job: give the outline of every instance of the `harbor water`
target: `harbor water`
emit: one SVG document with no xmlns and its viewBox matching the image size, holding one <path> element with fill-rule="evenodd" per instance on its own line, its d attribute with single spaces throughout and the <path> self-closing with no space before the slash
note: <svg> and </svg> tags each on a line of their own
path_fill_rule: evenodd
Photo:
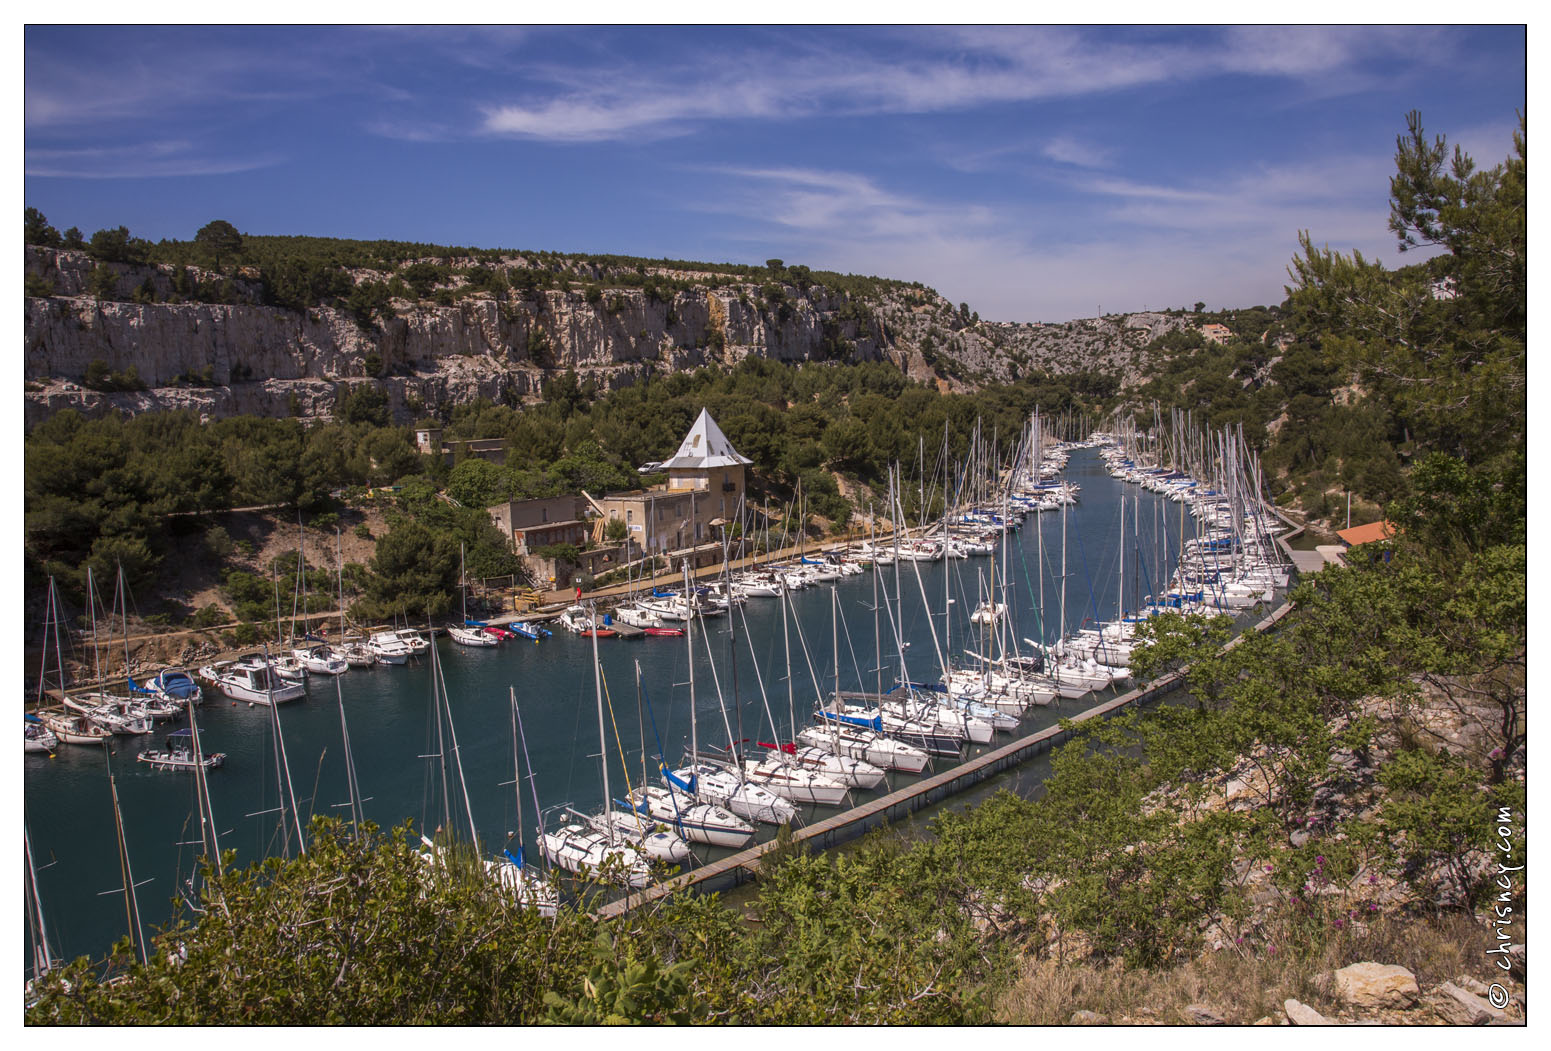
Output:
<svg viewBox="0 0 1551 1051">
<path fill-rule="evenodd" d="M 817 701 L 836 687 L 831 590 L 839 596 L 839 687 L 846 690 L 887 690 L 901 678 L 891 619 L 899 624 L 909 679 L 938 682 L 943 658 L 963 667 L 989 646 L 968 616 L 991 586 L 991 558 L 974 558 L 883 567 L 792 594 L 785 629 L 780 599 L 750 597 L 733 628 L 727 615 L 696 623 L 693 635 L 695 711 L 703 754 L 738 740 L 753 754 L 761 742 L 790 741 L 792 728 L 811 725 Z M 172 921 L 201 849 L 192 774 L 152 770 L 134 757 L 183 722 L 160 725 L 152 737 L 114 737 L 111 750 L 60 745 L 54 757 L 25 757 L 25 811 L 51 949 L 61 957 L 102 956 L 127 930 L 109 784 L 115 778 L 142 918 L 148 934 Z M 537 855 L 533 796 L 524 781 L 522 830 L 516 818 L 509 690 L 516 691 L 540 806 L 594 812 L 604 803 L 591 643 L 553 624 L 554 638 L 467 650 L 442 637 L 436 644 L 455 736 L 439 752 L 461 763 L 482 852 L 493 855 L 520 833 L 531 860 Z M 313 675 L 306 699 L 278 707 L 291 783 L 304 822 L 312 815 L 349 816 L 340 705 L 346 719 L 365 817 L 387 828 L 411 820 L 418 835 L 451 822 L 466 836 L 461 791 L 445 802 L 433 703 L 433 662 L 355 670 L 337 679 Z M 1081 486 L 1080 500 L 1065 511 L 1065 630 L 1113 617 L 1121 600 L 1122 499 L 1124 495 L 1124 604 L 1130 609 L 1168 578 L 1183 535 L 1194 536 L 1194 520 L 1177 503 L 1110 478 L 1095 450 L 1074 450 L 1064 477 Z M 655 778 L 658 755 L 676 765 L 688 746 L 690 657 L 683 637 L 598 640 L 604 682 L 610 790 L 615 798 Z M 209 686 L 198 714 L 203 748 L 228 756 L 208 777 L 220 843 L 242 866 L 287 850 L 279 807 L 288 790 L 277 771 L 269 709 L 230 702 Z M 1005 571 L 998 555 L 997 599 L 1009 603 L 1012 638 L 1053 641 L 1061 634 L 1062 511 L 1028 517 L 1009 539 Z M 1017 733 L 1031 733 L 1091 704 L 1091 697 L 1030 710 Z M 996 781 L 1023 794 L 1037 790 L 1046 762 Z M 802 807 L 799 821 L 832 814 L 833 808 Z M 909 783 L 910 775 L 891 774 L 879 794 Z M 949 604 L 947 652 L 943 654 L 945 571 Z M 701 861 L 721 853 L 696 845 Z M 760 840 L 774 836 L 773 826 L 760 825 Z"/>
</svg>

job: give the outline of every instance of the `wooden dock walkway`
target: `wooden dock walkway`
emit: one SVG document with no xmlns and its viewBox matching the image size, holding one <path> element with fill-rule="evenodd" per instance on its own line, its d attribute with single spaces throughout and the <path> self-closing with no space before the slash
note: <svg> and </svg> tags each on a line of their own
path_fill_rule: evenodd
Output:
<svg viewBox="0 0 1551 1051">
<path fill-rule="evenodd" d="M 993 775 L 1020 764 L 1064 741 L 1072 732 L 1058 724 L 1009 743 L 941 773 L 935 774 L 891 793 L 792 832 L 792 843 L 807 843 L 821 849 L 837 845 L 966 790 Z M 604 905 L 594 912 L 600 918 L 612 917 L 680 890 L 710 892 L 728 889 L 755 877 L 761 859 L 779 844 L 773 839 Z M 1179 688 L 1189 668 L 1183 669 L 1075 714 L 1069 722 L 1079 724 L 1110 715 Z M 1247 630 L 1263 633 L 1288 615 L 1292 605 L 1285 603 Z M 1242 636 L 1229 641 L 1228 648 L 1238 645 Z"/>
</svg>

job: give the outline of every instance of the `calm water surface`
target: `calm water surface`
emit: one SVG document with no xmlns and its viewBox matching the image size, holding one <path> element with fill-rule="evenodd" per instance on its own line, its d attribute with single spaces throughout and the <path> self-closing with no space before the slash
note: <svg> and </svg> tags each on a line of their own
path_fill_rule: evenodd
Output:
<svg viewBox="0 0 1551 1051">
<path fill-rule="evenodd" d="M 152 771 L 134 760 L 150 739 L 117 737 L 112 752 L 61 745 L 55 758 L 25 758 L 25 811 L 52 948 L 61 956 L 102 955 L 126 929 L 106 761 L 116 778 L 142 916 L 149 932 L 173 919 L 178 889 L 194 869 L 199 835 L 191 774 Z M 517 692 L 540 804 L 595 812 L 603 801 L 591 644 L 557 627 L 552 639 L 469 651 L 441 639 L 437 648 L 477 830 L 485 853 L 497 851 L 517 829 L 508 689 Z M 735 662 L 727 617 L 715 618 L 694 641 L 696 713 L 702 750 L 737 739 L 772 741 L 770 719 L 790 739 L 789 683 L 797 726 L 809 725 L 817 696 L 835 685 L 830 586 L 792 595 L 790 680 L 779 600 L 751 598 L 737 627 Z M 386 827 L 412 819 L 417 831 L 445 823 L 432 702 L 432 666 L 426 663 L 351 671 L 338 680 L 366 817 Z M 1124 493 L 1126 606 L 1168 574 L 1180 540 L 1181 506 L 1110 478 L 1095 451 L 1077 450 L 1065 475 L 1082 487 L 1080 502 L 1067 512 L 1065 621 L 1068 628 L 1114 616 L 1119 598 L 1120 497 Z M 607 689 L 609 780 L 616 799 L 643 780 L 642 754 L 678 762 L 689 742 L 689 658 L 683 638 L 613 639 L 597 643 Z M 943 631 L 944 571 L 941 564 L 904 564 L 840 581 L 840 687 L 886 690 L 899 674 L 886 608 L 880 612 L 883 661 L 875 649 L 874 587 L 886 588 L 904 639 L 910 678 L 936 681 L 940 672 L 929 624 Z M 282 851 L 278 783 L 268 709 L 232 703 L 208 690 L 199 718 L 203 746 L 229 757 L 209 778 L 221 845 L 238 851 L 239 866 Z M 302 814 L 348 815 L 340 714 L 334 679 L 314 677 L 307 698 L 278 708 L 294 789 Z M 1031 516 L 1009 542 L 1007 600 L 1019 639 L 1057 638 L 1060 605 L 1062 515 Z M 955 664 L 968 663 L 963 651 L 983 646 L 967 619 L 989 582 L 990 558 L 950 562 L 949 654 Z M 1039 758 L 987 785 L 1031 794 L 1049 769 Z M 1066 708 L 1033 709 L 1020 731 L 1031 733 L 1090 702 L 1065 702 Z M 531 856 L 535 825 L 531 796 L 524 795 L 522 825 Z M 454 786 L 453 822 L 464 828 L 461 793 Z M 830 808 L 805 808 L 804 821 L 832 813 Z M 895 773 L 892 788 L 910 780 Z"/>
</svg>

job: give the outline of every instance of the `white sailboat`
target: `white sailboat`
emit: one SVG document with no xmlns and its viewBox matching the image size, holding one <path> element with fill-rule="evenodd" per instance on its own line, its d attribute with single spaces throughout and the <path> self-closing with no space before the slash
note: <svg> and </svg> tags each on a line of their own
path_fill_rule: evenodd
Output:
<svg viewBox="0 0 1551 1051">
<path fill-rule="evenodd" d="M 749 782 L 739 769 L 700 757 L 694 691 L 693 621 L 686 623 L 686 644 L 689 660 L 689 685 L 691 720 L 691 747 L 687 763 L 671 771 L 664 762 L 660 769 L 662 783 L 669 789 L 677 789 L 701 801 L 721 806 L 744 818 L 778 825 L 788 823 L 796 816 L 795 807 L 788 801 L 760 786 Z M 684 570 L 686 594 L 690 586 L 687 561 Z M 729 726 L 727 733 L 730 742 L 733 736 Z M 716 668 L 712 662 L 713 677 Z"/>
<path fill-rule="evenodd" d="M 592 645 L 604 804 L 600 829 L 587 819 L 564 825 L 554 831 L 541 832 L 540 839 L 546 857 L 551 863 L 574 873 L 620 883 L 634 889 L 648 886 L 652 880 L 650 865 L 646 857 L 630 846 L 615 828 L 609 803 L 612 798 L 609 783 L 600 663 L 594 633 Z"/>
<path fill-rule="evenodd" d="M 527 866 L 523 840 L 523 823 L 521 755 L 526 753 L 525 738 L 521 731 L 520 715 L 514 688 L 509 687 L 514 767 L 514 790 L 516 806 L 515 831 L 512 835 L 518 840 L 515 855 L 508 844 L 497 859 L 488 859 L 484 862 L 485 870 L 522 906 L 535 909 L 544 917 L 554 917 L 558 911 L 559 899 L 558 891 L 552 882 Z M 522 740 L 522 754 L 517 750 Z M 536 795 L 534 803 L 537 810 Z"/>
<path fill-rule="evenodd" d="M 465 564 L 465 546 L 460 542 L 460 590 L 462 617 L 463 621 L 461 625 L 452 625 L 447 628 L 447 634 L 458 644 L 473 648 L 488 648 L 497 646 L 500 641 L 496 636 L 471 623 L 467 614 L 467 582 Z"/>
</svg>

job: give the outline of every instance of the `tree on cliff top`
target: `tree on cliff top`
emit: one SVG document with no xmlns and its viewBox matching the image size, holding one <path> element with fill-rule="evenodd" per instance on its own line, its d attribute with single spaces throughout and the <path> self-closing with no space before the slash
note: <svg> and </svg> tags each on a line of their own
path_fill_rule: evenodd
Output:
<svg viewBox="0 0 1551 1051">
<path fill-rule="evenodd" d="M 230 222 L 223 220 L 214 220 L 201 227 L 195 235 L 195 242 L 212 255 L 214 268 L 220 271 L 221 255 L 234 256 L 241 252 L 243 245 L 243 240 L 240 233 Z"/>
<path fill-rule="evenodd" d="M 45 215 L 38 209 L 29 206 L 25 210 L 25 243 L 58 248 L 61 242 L 60 234 L 47 220 Z"/>
</svg>

